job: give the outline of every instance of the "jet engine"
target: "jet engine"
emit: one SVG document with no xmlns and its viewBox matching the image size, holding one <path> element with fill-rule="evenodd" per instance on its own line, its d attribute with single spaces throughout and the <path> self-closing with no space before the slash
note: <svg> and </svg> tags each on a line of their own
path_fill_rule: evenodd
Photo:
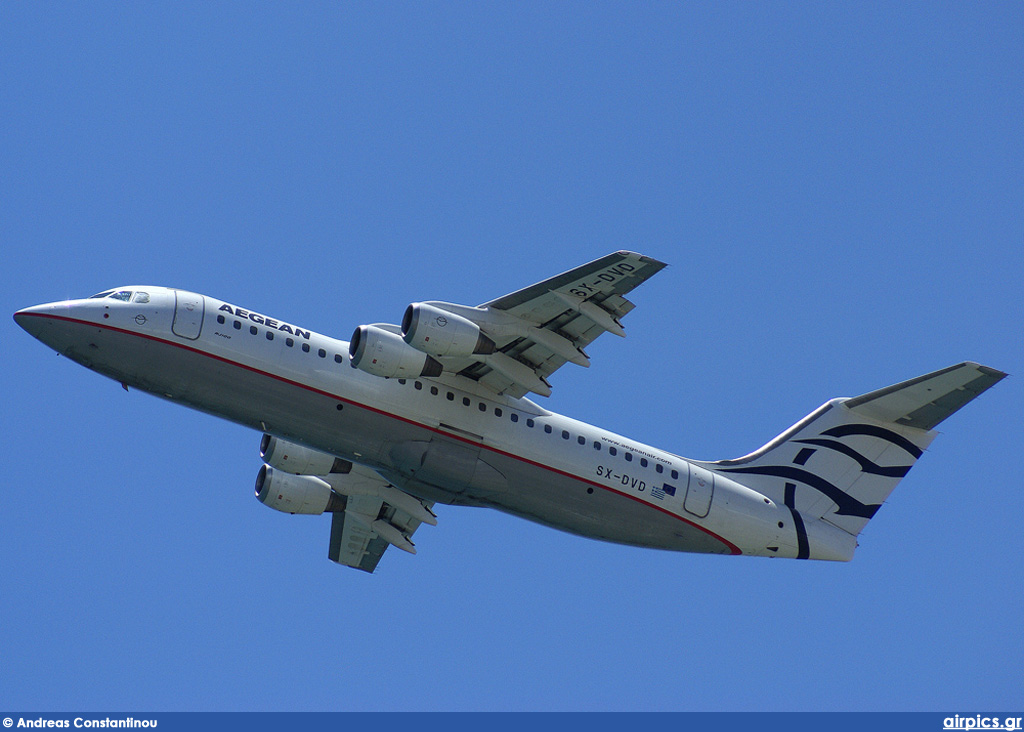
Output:
<svg viewBox="0 0 1024 732">
<path fill-rule="evenodd" d="M 402 331 L 405 342 L 419 351 L 438 357 L 468 357 L 474 355 L 486 355 L 495 352 L 495 342 L 480 330 L 479 325 L 464 317 L 425 303 L 413 303 L 407 309 L 402 320 Z"/>
<path fill-rule="evenodd" d="M 443 369 L 442 364 L 429 355 L 407 344 L 400 335 L 376 325 L 365 325 L 357 327 L 353 334 L 349 348 L 352 365 L 365 372 L 382 377 L 417 378 L 422 376 L 431 377 L 441 376 Z"/>
<path fill-rule="evenodd" d="M 255 485 L 255 495 L 261 503 L 284 513 L 317 515 L 327 512 L 344 511 L 346 500 L 334 492 L 329 484 L 320 478 L 309 475 L 296 475 L 276 469 L 268 465 L 263 465 L 260 470 Z"/>
<path fill-rule="evenodd" d="M 264 462 L 282 471 L 297 475 L 326 475 L 332 473 L 349 473 L 353 464 L 335 456 L 284 440 L 265 433 L 261 439 L 260 454 Z"/>
</svg>

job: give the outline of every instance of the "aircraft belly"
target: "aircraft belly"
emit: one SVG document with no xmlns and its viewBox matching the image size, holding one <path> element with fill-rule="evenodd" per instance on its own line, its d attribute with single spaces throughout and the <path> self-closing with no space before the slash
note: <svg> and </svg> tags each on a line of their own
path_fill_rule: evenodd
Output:
<svg viewBox="0 0 1024 732">
<path fill-rule="evenodd" d="M 81 322 L 56 320 L 45 320 L 42 326 L 51 331 L 38 337 L 66 357 L 88 368 L 118 381 L 146 391 L 184 391 L 191 379 L 191 371 L 177 371 L 164 365 L 162 357 L 165 351 L 173 350 L 157 341 L 121 331 Z"/>
<path fill-rule="evenodd" d="M 387 433 L 400 437 L 405 430 L 371 411 L 352 406 L 321 391 L 301 387 L 295 383 L 174 343 L 96 326 L 68 324 L 67 342 L 76 344 L 57 349 L 76 362 L 127 385 L 258 430 L 263 430 L 353 459 L 377 460 L 384 443 L 376 435 L 382 434 L 382 422 L 388 422 Z M 419 429 L 407 430 L 410 439 L 422 433 Z"/>
<path fill-rule="evenodd" d="M 504 492 L 473 495 L 475 505 L 486 506 L 577 535 L 623 544 L 690 552 L 730 554 L 731 549 L 715 537 L 672 514 L 658 510 L 650 505 L 541 467 L 499 454 L 494 454 L 487 459 L 508 478 L 509 488 Z"/>
<path fill-rule="evenodd" d="M 362 406 L 346 398 L 346 381 L 339 374 L 332 383 L 325 374 L 316 389 L 175 343 L 96 326 L 77 325 L 67 341 L 79 344 L 59 351 L 94 370 L 129 385 L 258 430 L 262 430 L 375 468 L 403 489 L 419 497 L 442 503 L 489 507 L 575 534 L 623 544 L 705 553 L 730 553 L 730 548 L 717 538 L 668 512 L 540 465 L 541 455 L 527 460 L 374 408 Z"/>
</svg>

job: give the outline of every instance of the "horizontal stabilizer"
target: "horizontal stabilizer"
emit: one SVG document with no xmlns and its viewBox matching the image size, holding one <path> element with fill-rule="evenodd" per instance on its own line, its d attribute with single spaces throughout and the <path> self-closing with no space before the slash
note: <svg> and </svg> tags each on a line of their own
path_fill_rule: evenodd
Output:
<svg viewBox="0 0 1024 732">
<path fill-rule="evenodd" d="M 934 427 L 1007 375 L 1002 372 L 973 362 L 965 362 L 850 399 L 833 399 L 758 450 L 742 458 L 704 464 L 800 514 L 803 521 L 822 520 L 856 537 L 935 437 Z"/>
<path fill-rule="evenodd" d="M 965 362 L 960 364 L 913 379 L 848 400 L 844 405 L 850 410 L 882 422 L 891 422 L 923 430 L 931 430 L 970 401 L 1005 377 L 1006 373 L 971 362 Z"/>
</svg>

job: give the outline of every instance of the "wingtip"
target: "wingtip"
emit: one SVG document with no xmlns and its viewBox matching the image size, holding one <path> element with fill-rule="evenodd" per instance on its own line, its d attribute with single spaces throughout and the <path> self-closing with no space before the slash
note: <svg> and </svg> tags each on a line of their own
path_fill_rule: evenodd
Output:
<svg viewBox="0 0 1024 732">
<path fill-rule="evenodd" d="M 640 260 L 646 264 L 656 266 L 660 269 L 668 266 L 668 264 L 655 258 L 635 251 L 627 250 L 619 250 L 610 256 L 630 257 L 634 257 Z"/>
<path fill-rule="evenodd" d="M 1009 374 L 1000 370 L 977 363 L 973 362 L 967 362 L 975 367 L 982 373 L 987 376 L 994 378 L 998 381 L 1009 376 Z"/>
</svg>

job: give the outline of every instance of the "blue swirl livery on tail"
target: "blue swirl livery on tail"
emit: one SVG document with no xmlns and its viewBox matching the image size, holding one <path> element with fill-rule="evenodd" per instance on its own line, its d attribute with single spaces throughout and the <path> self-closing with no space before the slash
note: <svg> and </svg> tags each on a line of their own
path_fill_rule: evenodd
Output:
<svg viewBox="0 0 1024 732">
<path fill-rule="evenodd" d="M 969 361 L 854 398 L 834 398 L 758 450 L 742 458 L 703 464 L 791 509 L 795 527 L 796 557 L 815 558 L 815 536 L 844 536 L 831 530 L 836 528 L 849 537 L 846 559 L 852 558 L 855 539 L 935 437 L 937 425 L 1006 376 L 1003 372 Z M 813 522 L 823 522 L 830 527 L 815 526 Z"/>
</svg>

